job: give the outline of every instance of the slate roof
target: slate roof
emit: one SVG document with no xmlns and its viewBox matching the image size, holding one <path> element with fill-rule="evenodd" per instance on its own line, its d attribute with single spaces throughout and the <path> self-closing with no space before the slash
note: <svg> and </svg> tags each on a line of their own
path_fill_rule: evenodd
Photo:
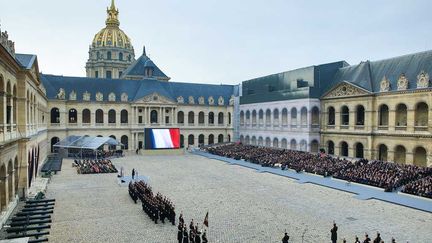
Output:
<svg viewBox="0 0 432 243">
<path fill-rule="evenodd" d="M 184 99 L 184 103 L 188 103 L 188 97 L 191 96 L 195 98 L 195 104 L 198 104 L 198 97 L 203 96 L 206 104 L 208 104 L 208 97 L 213 96 L 216 106 L 220 95 L 224 98 L 225 105 L 227 105 L 232 94 L 233 95 L 235 90 L 233 85 L 220 85 L 202 84 L 173 82 L 159 81 L 155 79 L 132 80 L 122 79 L 108 79 L 79 77 L 72 77 L 41 74 L 41 80 L 46 89 L 48 99 L 55 99 L 61 87 L 65 90 L 67 100 L 73 89 L 77 95 L 77 101 L 83 101 L 83 95 L 86 91 L 90 93 L 90 101 L 96 101 L 95 94 L 100 91 L 103 95 L 104 101 L 108 101 L 108 95 L 113 91 L 116 96 L 116 101 L 120 101 L 122 93 L 127 93 L 129 101 L 135 101 L 139 99 L 155 92 L 170 99 L 174 102 L 177 102 L 177 98 L 181 95 Z"/>
<path fill-rule="evenodd" d="M 169 79 L 169 77 L 162 72 L 150 59 L 145 53 L 142 55 L 136 60 L 125 70 L 124 70 L 121 78 L 123 78 L 127 76 L 137 76 L 144 77 L 145 75 L 145 66 L 146 62 L 150 60 L 151 64 L 153 64 L 154 69 L 153 72 L 153 76 L 159 78 Z"/>
<path fill-rule="evenodd" d="M 17 54 L 19 53 L 15 54 L 15 58 L 20 66 L 26 69 L 31 69 L 31 68 L 33 65 L 34 61 L 35 61 L 37 56 L 36 55 L 28 54 Z"/>
<path fill-rule="evenodd" d="M 432 51 L 425 51 L 423 52 L 416 53 L 375 61 L 366 61 L 356 65 L 340 68 L 333 79 L 331 83 L 322 90 L 322 94 L 326 93 L 330 89 L 340 83 L 345 81 L 356 85 L 374 93 L 380 92 L 380 84 L 384 77 L 385 76 L 390 82 L 390 91 L 397 91 L 397 82 L 400 76 L 404 74 L 409 82 L 408 90 L 416 89 L 417 76 L 423 71 L 432 76 Z"/>
</svg>

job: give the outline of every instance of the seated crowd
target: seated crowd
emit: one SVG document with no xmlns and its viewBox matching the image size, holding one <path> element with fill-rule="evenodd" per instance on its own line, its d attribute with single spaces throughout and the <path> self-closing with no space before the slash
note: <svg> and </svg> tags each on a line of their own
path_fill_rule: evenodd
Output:
<svg viewBox="0 0 432 243">
<path fill-rule="evenodd" d="M 405 185 L 402 191 L 406 193 L 417 195 L 425 197 L 432 198 L 432 175 L 413 181 L 412 181 Z"/>
<path fill-rule="evenodd" d="M 299 172 L 305 172 L 317 174 L 324 176 L 331 176 L 341 179 L 383 188 L 387 191 L 393 191 L 401 186 L 406 185 L 404 192 L 426 197 L 431 194 L 431 185 L 432 168 L 412 165 L 403 165 L 391 162 L 375 161 L 371 161 L 364 159 L 359 160 L 353 163 L 351 161 L 327 155 L 323 153 L 317 154 L 306 152 L 283 149 L 272 148 L 238 144 L 230 144 L 206 148 L 209 153 L 238 160 L 242 159 L 246 161 L 258 164 L 262 166 L 289 168 Z"/>
<path fill-rule="evenodd" d="M 76 167 L 77 167 L 77 172 L 80 174 L 88 174 L 107 173 L 116 173 L 118 172 L 116 168 L 109 159 L 97 159 L 99 160 L 85 159 L 83 160 L 75 159 L 73 164 L 72 165 Z"/>
<path fill-rule="evenodd" d="M 129 194 L 134 201 L 136 203 L 139 198 L 141 200 L 143 209 L 153 221 L 157 224 L 159 219 L 163 223 L 165 223 L 165 218 L 173 224 L 171 225 L 175 225 L 175 208 L 172 202 L 168 198 L 163 196 L 159 192 L 155 195 L 154 195 L 150 186 L 143 181 L 133 182 L 131 181 L 129 184 Z"/>
</svg>

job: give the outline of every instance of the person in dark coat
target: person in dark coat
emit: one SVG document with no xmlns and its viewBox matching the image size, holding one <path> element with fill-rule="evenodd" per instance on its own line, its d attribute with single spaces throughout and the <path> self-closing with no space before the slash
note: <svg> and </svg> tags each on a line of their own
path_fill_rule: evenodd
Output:
<svg viewBox="0 0 432 243">
<path fill-rule="evenodd" d="M 201 243 L 201 238 L 200 234 L 201 234 L 199 230 L 197 229 L 195 233 L 195 243 Z"/>
<path fill-rule="evenodd" d="M 357 235 L 355 238 L 355 242 L 353 243 L 361 243 Z"/>
<path fill-rule="evenodd" d="M 183 226 L 180 222 L 178 228 L 178 234 L 177 238 L 179 243 L 182 243 L 183 239 Z"/>
<path fill-rule="evenodd" d="M 189 239 L 187 231 L 187 229 L 184 229 L 183 234 L 183 243 L 189 243 Z"/>
<path fill-rule="evenodd" d="M 204 230 L 202 237 L 202 243 L 208 243 L 208 241 L 206 235 L 206 230 Z"/>
<path fill-rule="evenodd" d="M 134 179 L 135 175 L 135 169 L 133 167 L 132 172 L 132 179 Z"/>
<path fill-rule="evenodd" d="M 282 243 L 289 243 L 289 237 L 286 231 L 285 234 L 283 238 L 282 239 Z"/>
<path fill-rule="evenodd" d="M 337 241 L 337 234 L 338 226 L 337 228 L 336 223 L 334 223 L 334 225 L 332 229 L 331 230 L 331 239 L 332 243 L 336 243 Z"/>
<path fill-rule="evenodd" d="M 374 243 L 381 243 L 382 239 L 381 240 L 380 234 L 381 233 L 377 232 L 377 235 L 373 242 Z"/>
<path fill-rule="evenodd" d="M 365 234 L 365 241 L 364 239 L 363 243 L 370 243 L 371 241 L 371 240 L 368 235 L 369 234 Z"/>
</svg>

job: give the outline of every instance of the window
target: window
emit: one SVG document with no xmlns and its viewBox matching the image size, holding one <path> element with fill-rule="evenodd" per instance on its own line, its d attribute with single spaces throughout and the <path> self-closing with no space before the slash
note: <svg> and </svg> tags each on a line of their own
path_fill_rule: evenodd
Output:
<svg viewBox="0 0 432 243">
<path fill-rule="evenodd" d="M 99 75 L 98 71 L 95 71 L 95 77 L 98 78 L 99 76 Z"/>
<path fill-rule="evenodd" d="M 139 116 L 138 119 L 139 124 L 142 124 L 143 121 L 142 116 Z"/>
<path fill-rule="evenodd" d="M 122 71 L 119 71 L 119 79 L 122 75 Z"/>
<path fill-rule="evenodd" d="M 112 58 L 111 59 L 112 56 L 110 51 L 108 51 L 107 54 L 107 60 L 111 60 Z"/>
<path fill-rule="evenodd" d="M 120 52 L 119 55 L 119 60 L 122 61 L 123 61 L 123 53 Z"/>
<path fill-rule="evenodd" d="M 106 71 L 106 78 L 111 79 L 112 77 L 112 72 L 110 71 Z"/>
</svg>

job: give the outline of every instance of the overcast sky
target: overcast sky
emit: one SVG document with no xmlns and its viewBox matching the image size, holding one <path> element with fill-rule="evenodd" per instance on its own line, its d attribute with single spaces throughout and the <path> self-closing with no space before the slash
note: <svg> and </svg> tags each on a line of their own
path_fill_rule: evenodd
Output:
<svg viewBox="0 0 432 243">
<path fill-rule="evenodd" d="M 174 81 L 186 82 L 235 84 L 248 79 L 302 67 L 341 60 L 345 60 L 351 64 L 356 64 L 363 60 L 377 60 L 432 49 L 432 0 L 364 0 L 360 1 L 328 0 L 305 1 L 277 0 L 251 0 L 247 1 L 231 0 L 116 0 L 116 5 L 119 9 L 120 26 L 131 39 L 137 58 L 142 54 L 142 45 L 146 46 L 147 52 L 155 63 Z M 85 76 L 85 63 L 88 57 L 88 48 L 95 34 L 105 26 L 106 9 L 110 4 L 110 0 L 13 0 L 0 0 L 0 20 L 2 31 L 7 30 L 16 47 L 17 53 L 26 53 L 37 54 L 40 70 L 44 73 L 78 76 Z"/>
</svg>

